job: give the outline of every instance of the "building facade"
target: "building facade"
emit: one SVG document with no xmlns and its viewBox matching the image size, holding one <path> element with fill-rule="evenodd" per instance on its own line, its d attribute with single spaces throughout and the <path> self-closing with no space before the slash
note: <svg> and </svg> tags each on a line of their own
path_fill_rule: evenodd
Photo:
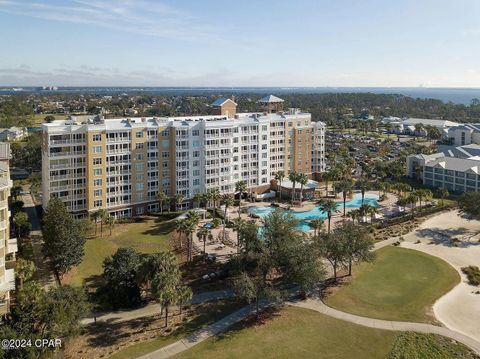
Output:
<svg viewBox="0 0 480 359">
<path fill-rule="evenodd" d="M 475 192 L 480 191 L 480 157 L 459 158 L 449 156 L 443 153 L 428 155 L 411 155 L 407 157 L 407 176 L 421 180 L 424 185 L 435 188 L 446 188 L 451 192 Z"/>
<path fill-rule="evenodd" d="M 10 154 L 10 148 L 8 143 L 0 143 L 0 315 L 6 314 L 9 310 L 10 302 L 10 292 L 15 289 L 15 282 L 14 269 L 9 267 L 9 259 L 14 259 L 17 248 L 17 242 L 15 238 L 10 238 L 10 212 L 8 206 L 8 200 L 12 186 L 12 182 L 10 178 L 9 164 Z"/>
<path fill-rule="evenodd" d="M 52 196 L 60 198 L 72 213 L 82 215 L 103 208 L 118 217 L 137 215 L 158 210 L 158 204 L 155 200 L 156 194 L 161 191 L 170 196 L 179 193 L 186 199 L 181 207 L 188 208 L 194 195 L 218 188 L 223 193 L 234 193 L 235 183 L 241 180 L 246 181 L 250 191 L 259 194 L 269 190 L 271 181 L 277 171 L 298 171 L 312 176 L 325 170 L 325 125 L 320 122 L 312 122 L 310 114 L 295 110 L 273 113 L 237 113 L 232 107 L 233 101 L 225 100 L 223 104 L 229 107 L 228 111 L 222 112 L 222 101 L 217 102 L 219 115 L 166 118 L 134 118 L 112 119 L 93 118 L 82 121 L 72 119 L 43 124 L 42 176 L 44 207 Z"/>
</svg>

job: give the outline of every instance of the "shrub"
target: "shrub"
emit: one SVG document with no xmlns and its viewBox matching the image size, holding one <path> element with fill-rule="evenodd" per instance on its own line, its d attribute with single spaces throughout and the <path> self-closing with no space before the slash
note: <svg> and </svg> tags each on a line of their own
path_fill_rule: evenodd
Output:
<svg viewBox="0 0 480 359">
<path fill-rule="evenodd" d="M 465 267 L 461 268 L 463 273 L 466 274 L 469 284 L 472 285 L 476 286 L 480 285 L 480 268 L 476 266 L 467 266 L 469 267 Z"/>
</svg>

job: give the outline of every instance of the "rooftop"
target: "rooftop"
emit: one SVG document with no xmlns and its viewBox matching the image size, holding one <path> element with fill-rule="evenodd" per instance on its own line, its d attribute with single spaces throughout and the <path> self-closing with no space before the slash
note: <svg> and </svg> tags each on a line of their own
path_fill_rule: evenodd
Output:
<svg viewBox="0 0 480 359">
<path fill-rule="evenodd" d="M 269 95 L 262 98 L 257 102 L 262 103 L 283 103 L 284 101 L 284 100 L 280 98 L 273 95 Z"/>
</svg>

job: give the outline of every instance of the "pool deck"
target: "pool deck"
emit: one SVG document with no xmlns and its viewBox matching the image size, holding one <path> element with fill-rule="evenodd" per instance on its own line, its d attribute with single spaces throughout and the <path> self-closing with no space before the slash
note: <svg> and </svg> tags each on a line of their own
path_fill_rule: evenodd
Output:
<svg viewBox="0 0 480 359">
<path fill-rule="evenodd" d="M 215 239 L 211 242 L 207 240 L 206 249 L 206 253 L 215 253 L 222 260 L 237 252 L 236 244 L 237 234 L 233 229 L 229 228 L 225 230 L 231 242 L 222 244 L 218 239 L 219 235 L 223 232 L 223 225 L 210 230 Z M 254 202 L 242 201 L 242 209 L 241 218 L 245 220 L 254 220 L 260 227 L 263 223 L 263 219 L 252 217 L 248 214 L 248 208 L 269 206 L 271 202 Z M 312 210 L 317 207 L 316 201 L 307 201 L 299 205 L 292 206 L 285 202 L 281 203 L 279 208 L 297 212 L 303 212 Z M 379 203 L 381 211 L 392 211 L 396 209 L 397 196 L 389 192 L 387 199 Z M 342 208 L 341 211 L 332 215 L 332 228 L 337 222 L 344 220 Z M 195 231 L 193 237 L 194 245 L 203 252 L 203 241 L 198 240 Z M 228 210 L 228 217 L 231 219 L 238 217 L 238 208 L 235 207 Z M 378 191 L 368 191 L 365 195 L 374 195 L 378 196 Z M 201 220 L 200 227 L 209 222 L 212 220 Z M 336 202 L 343 203 L 342 197 L 337 195 Z M 354 208 L 347 208 L 346 211 L 347 213 Z"/>
</svg>

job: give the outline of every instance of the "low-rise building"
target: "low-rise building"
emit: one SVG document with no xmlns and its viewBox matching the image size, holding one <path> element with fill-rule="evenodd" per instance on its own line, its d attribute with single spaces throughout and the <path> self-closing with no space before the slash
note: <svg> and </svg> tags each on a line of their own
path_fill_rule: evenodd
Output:
<svg viewBox="0 0 480 359">
<path fill-rule="evenodd" d="M 27 128 L 23 127 L 12 127 L 8 128 L 0 129 L 0 141 L 11 141 L 20 140 L 24 138 L 28 135 L 28 131 Z"/>
<path fill-rule="evenodd" d="M 446 188 L 452 192 L 475 192 L 480 190 L 480 156 L 464 157 L 457 157 L 451 156 L 447 153 L 437 153 L 430 155 L 419 154 L 417 155 L 411 155 L 407 157 L 407 176 L 416 179 L 421 180 L 424 185 L 434 188 Z"/>
</svg>

